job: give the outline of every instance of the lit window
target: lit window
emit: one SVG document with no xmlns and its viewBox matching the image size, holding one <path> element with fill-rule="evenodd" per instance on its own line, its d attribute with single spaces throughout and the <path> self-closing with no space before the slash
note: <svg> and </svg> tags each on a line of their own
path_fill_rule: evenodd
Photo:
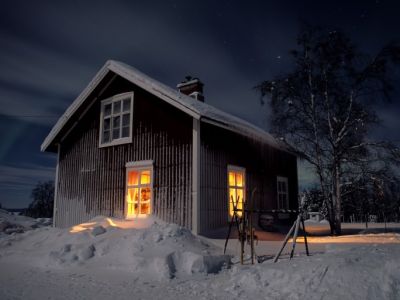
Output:
<svg viewBox="0 0 400 300">
<path fill-rule="evenodd" d="M 126 200 L 126 217 L 129 218 L 146 215 L 150 215 L 151 211 L 152 187 L 152 167 L 127 167 Z"/>
<path fill-rule="evenodd" d="M 118 95 L 102 101 L 101 104 L 100 136 L 99 146 L 108 146 L 132 142 L 132 123 L 133 101 L 133 92 Z"/>
<path fill-rule="evenodd" d="M 289 209 L 288 187 L 288 178 L 286 177 L 277 177 L 277 195 L 278 205 L 278 209 Z"/>
<path fill-rule="evenodd" d="M 237 167 L 232 166 L 228 166 L 228 179 L 229 213 L 230 216 L 233 216 L 234 210 L 235 205 L 238 211 L 237 213 L 240 217 L 242 214 L 241 210 L 243 209 L 245 194 L 245 169 Z"/>
</svg>

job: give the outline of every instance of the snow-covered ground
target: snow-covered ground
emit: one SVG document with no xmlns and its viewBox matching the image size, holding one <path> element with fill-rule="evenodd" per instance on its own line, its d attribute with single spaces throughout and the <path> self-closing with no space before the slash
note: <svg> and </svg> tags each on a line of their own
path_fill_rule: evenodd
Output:
<svg viewBox="0 0 400 300">
<path fill-rule="evenodd" d="M 333 238 L 320 242 L 313 241 L 324 237 L 312 237 L 310 241 L 311 257 L 304 256 L 304 244 L 298 244 L 295 258 L 289 261 L 286 254 L 291 248 L 290 242 L 282 258 L 275 265 L 270 259 L 255 265 L 239 265 L 237 257 L 229 257 L 222 255 L 223 240 L 208 239 L 193 236 L 189 231 L 173 224 L 167 224 L 154 218 L 126 221 L 103 217 L 98 217 L 88 222 L 68 229 L 43 227 L 18 233 L 0 235 L 0 299 L 197 299 L 385 299 L 400 299 L 400 235 L 396 233 L 360 234 L 347 238 Z M 260 241 L 256 248 L 259 255 L 274 254 L 281 243 L 277 241 Z M 235 254 L 239 245 L 233 238 L 229 243 L 228 253 Z M 344 239 L 340 242 L 331 242 L 330 239 Z M 363 244 L 356 241 L 363 240 Z"/>
<path fill-rule="evenodd" d="M 0 209 L 0 237 L 5 234 L 20 233 L 41 227 L 48 226 L 52 224 L 52 219 L 46 218 L 38 218 L 36 219 L 24 216 L 18 215 L 13 214 L 5 210 Z"/>
</svg>

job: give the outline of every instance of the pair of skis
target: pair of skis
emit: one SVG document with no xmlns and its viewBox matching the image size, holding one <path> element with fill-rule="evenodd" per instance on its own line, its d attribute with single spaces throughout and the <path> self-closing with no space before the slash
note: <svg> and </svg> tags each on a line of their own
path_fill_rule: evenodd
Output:
<svg viewBox="0 0 400 300">
<path fill-rule="evenodd" d="M 238 237 L 241 245 L 240 256 L 240 261 L 242 265 L 244 262 L 244 253 L 245 241 L 247 241 L 250 246 L 251 252 L 251 263 L 254 264 L 254 257 L 256 256 L 254 247 L 255 235 L 255 231 L 253 223 L 254 200 L 254 196 L 256 189 L 253 189 L 250 200 L 250 206 L 251 207 L 247 208 L 249 202 L 244 202 L 241 209 L 238 209 L 238 206 L 240 199 L 238 195 L 235 202 L 232 195 L 231 200 L 233 208 L 233 214 L 230 221 L 228 231 L 227 237 L 225 242 L 224 251 L 225 255 L 227 246 L 233 226 L 235 223 L 238 233 Z M 239 212 L 241 212 L 241 216 L 239 216 Z"/>
</svg>

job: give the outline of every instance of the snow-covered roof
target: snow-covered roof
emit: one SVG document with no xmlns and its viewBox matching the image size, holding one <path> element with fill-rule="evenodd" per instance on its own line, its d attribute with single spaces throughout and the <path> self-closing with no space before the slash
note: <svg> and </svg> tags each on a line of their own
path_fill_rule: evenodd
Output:
<svg viewBox="0 0 400 300">
<path fill-rule="evenodd" d="M 193 117 L 202 121 L 211 123 L 215 125 L 254 139 L 264 142 L 272 146 L 286 150 L 284 146 L 280 143 L 271 135 L 260 128 L 244 120 L 220 110 L 210 105 L 192 98 L 153 79 L 136 69 L 124 63 L 112 60 L 108 60 L 96 75 L 89 84 L 67 109 L 57 122 L 43 142 L 41 146 L 41 151 L 46 151 L 53 142 L 56 137 L 69 120 L 76 112 L 90 94 L 106 75 L 111 71 L 170 104 Z"/>
</svg>

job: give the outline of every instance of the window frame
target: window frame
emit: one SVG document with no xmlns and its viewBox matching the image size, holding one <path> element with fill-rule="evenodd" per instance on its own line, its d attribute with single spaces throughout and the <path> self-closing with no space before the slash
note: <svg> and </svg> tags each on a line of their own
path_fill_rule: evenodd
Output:
<svg viewBox="0 0 400 300">
<path fill-rule="evenodd" d="M 109 98 L 105 99 L 101 101 L 100 117 L 99 136 L 99 148 L 118 145 L 123 144 L 130 143 L 132 142 L 133 124 L 133 115 L 134 95 L 134 91 L 131 92 L 123 93 L 115 95 Z M 118 115 L 121 116 L 120 123 L 120 137 L 122 134 L 122 123 L 123 109 L 121 106 L 121 111 L 119 114 L 115 114 L 111 111 L 110 118 L 110 142 L 102 142 L 103 137 L 104 119 L 104 112 L 106 104 L 111 104 L 111 108 L 113 103 L 121 101 L 122 106 L 122 100 L 125 100 L 129 98 L 130 100 L 130 108 L 129 115 L 130 113 L 129 124 L 129 137 L 121 137 L 116 139 L 112 139 L 113 130 L 113 126 L 112 121 L 114 115 Z"/>
<path fill-rule="evenodd" d="M 281 176 L 277 176 L 277 206 L 278 210 L 288 210 L 290 209 L 289 194 L 288 177 Z M 282 194 L 286 194 L 286 205 L 285 207 L 281 207 L 279 197 Z M 279 184 L 280 182 L 284 182 L 286 187 L 286 191 L 284 192 L 279 191 Z"/>
<path fill-rule="evenodd" d="M 133 216 L 128 216 L 128 190 L 131 188 L 136 188 L 140 189 L 141 187 L 150 185 L 150 213 L 147 215 L 152 215 L 154 211 L 153 206 L 154 203 L 153 194 L 154 174 L 153 161 L 151 160 L 144 161 L 137 161 L 127 162 L 125 166 L 126 170 L 125 175 L 125 186 L 124 209 L 124 219 L 134 219 L 142 216 L 141 214 L 137 214 Z M 140 172 L 144 170 L 150 170 L 150 184 L 140 184 L 140 182 L 136 185 L 128 185 L 128 175 L 130 171 L 138 171 Z M 139 204 L 140 206 L 140 201 Z"/>
<path fill-rule="evenodd" d="M 231 201 L 230 196 L 230 189 L 233 188 L 237 190 L 238 189 L 242 189 L 243 191 L 243 197 L 242 204 L 244 208 L 244 204 L 246 201 L 246 183 L 247 185 L 246 178 L 246 169 L 243 167 L 238 166 L 234 165 L 228 165 L 227 168 L 227 194 L 228 202 L 227 200 L 228 212 L 228 220 L 230 220 L 231 219 L 230 208 Z M 231 171 L 235 172 L 239 172 L 243 174 L 243 185 L 242 187 L 236 186 L 238 185 L 232 186 L 229 183 L 229 172 L 231 172 Z"/>
</svg>

